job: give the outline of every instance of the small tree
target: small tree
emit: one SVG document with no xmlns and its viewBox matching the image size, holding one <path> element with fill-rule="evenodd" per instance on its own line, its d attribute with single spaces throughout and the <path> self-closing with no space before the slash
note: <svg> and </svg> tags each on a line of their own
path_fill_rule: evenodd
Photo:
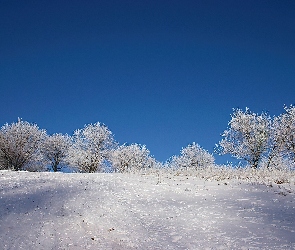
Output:
<svg viewBox="0 0 295 250">
<path fill-rule="evenodd" d="M 247 107 L 245 112 L 239 109 L 234 110 L 234 112 L 229 123 L 229 128 L 223 132 L 222 136 L 223 138 L 219 143 L 216 148 L 216 152 L 222 155 L 225 154 L 230 154 L 238 159 L 242 159 L 246 161 L 253 168 L 257 168 L 260 162 L 264 155 L 268 153 L 271 130 L 270 123 L 271 125 L 271 119 L 267 114 L 263 113 L 260 115 L 250 112 Z"/>
<path fill-rule="evenodd" d="M 114 141 L 112 132 L 105 125 L 99 123 L 85 125 L 84 129 L 79 129 L 74 132 L 73 139 L 73 145 L 69 149 L 67 161 L 70 165 L 78 169 L 79 171 L 84 172 L 93 173 L 99 171 L 102 163 L 108 156 L 111 149 L 116 145 Z"/>
<path fill-rule="evenodd" d="M 214 158 L 209 152 L 202 148 L 198 144 L 194 143 L 192 143 L 186 147 L 181 150 L 181 152 L 180 156 L 173 156 L 171 160 L 170 165 L 175 168 L 192 168 L 196 170 L 208 167 L 214 165 Z"/>
<path fill-rule="evenodd" d="M 71 138 L 67 135 L 58 134 L 54 134 L 50 136 L 46 136 L 42 144 L 41 151 L 44 158 L 51 166 L 54 172 L 56 172 L 60 170 L 60 165 L 64 163 L 69 149 L 71 145 Z"/>
<path fill-rule="evenodd" d="M 19 119 L 18 118 L 18 122 L 10 124 L 6 124 L 1 128 L 0 133 L 0 160 L 1 168 L 4 169 L 23 170 L 37 159 L 39 155 L 39 151 L 41 143 L 44 138 L 46 134 L 46 130 L 40 130 L 37 125 L 26 122 Z"/>
<path fill-rule="evenodd" d="M 150 152 L 149 151 L 144 144 L 143 146 L 142 146 L 138 144 L 132 144 L 127 146 L 125 144 L 112 151 L 111 157 L 111 161 L 115 170 L 118 172 L 125 172 L 135 170 L 139 170 L 146 169 L 152 167 L 155 163 L 155 162 L 154 158 L 150 156 Z"/>
</svg>

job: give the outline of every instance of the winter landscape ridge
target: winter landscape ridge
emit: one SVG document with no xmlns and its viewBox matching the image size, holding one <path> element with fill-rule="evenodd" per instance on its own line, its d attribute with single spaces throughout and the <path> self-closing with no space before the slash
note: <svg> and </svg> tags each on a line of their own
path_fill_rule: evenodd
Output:
<svg viewBox="0 0 295 250">
<path fill-rule="evenodd" d="M 286 184 L 271 180 L 267 181 L 230 178 L 203 178 L 195 175 L 160 172 L 156 173 L 73 173 L 33 172 L 0 170 L 0 248 L 6 250 L 11 249 L 295 249 L 295 189 L 294 180 Z"/>
<path fill-rule="evenodd" d="M 103 0 L 97 1 L 0 1 L 0 166 L 0 250 L 80 250 L 84 249 L 119 250 L 151 250 L 278 249 L 295 249 L 295 42 L 295 1 L 258 0 L 238 1 L 228 0 L 199 1 L 191 0 L 153 1 Z"/>
</svg>

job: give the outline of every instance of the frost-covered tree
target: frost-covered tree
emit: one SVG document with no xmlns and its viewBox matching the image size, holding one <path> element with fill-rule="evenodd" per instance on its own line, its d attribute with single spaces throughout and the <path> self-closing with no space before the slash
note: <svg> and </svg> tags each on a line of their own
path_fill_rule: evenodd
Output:
<svg viewBox="0 0 295 250">
<path fill-rule="evenodd" d="M 111 156 L 111 161 L 114 169 L 118 172 L 125 172 L 129 171 L 146 169 L 152 167 L 156 164 L 156 162 L 154 158 L 150 156 L 150 152 L 146 147 L 145 145 L 141 146 L 142 145 L 136 144 L 126 145 L 124 144 L 113 150 Z"/>
<path fill-rule="evenodd" d="M 18 122 L 10 124 L 6 124 L 1 127 L 0 134 L 0 168 L 4 169 L 23 170 L 30 166 L 39 159 L 40 153 L 40 146 L 46 134 L 46 130 L 40 130 L 36 124 L 31 124 L 25 121 L 18 119 Z"/>
<path fill-rule="evenodd" d="M 285 112 L 279 116 L 274 118 L 272 127 L 272 131 L 271 150 L 269 157 L 268 166 L 275 165 L 278 167 L 278 162 L 282 161 L 284 162 L 288 162 L 292 161 L 295 162 L 295 107 L 291 106 L 289 107 L 285 107 Z"/>
<path fill-rule="evenodd" d="M 173 156 L 170 161 L 170 166 L 174 168 L 192 168 L 196 170 L 208 167 L 214 165 L 214 158 L 212 154 L 211 154 L 207 151 L 194 142 L 186 147 L 182 149 L 179 156 Z"/>
<path fill-rule="evenodd" d="M 249 165 L 253 168 L 258 168 L 260 162 L 267 153 L 268 155 L 269 146 L 269 142 L 271 138 L 271 118 L 267 114 L 263 113 L 259 115 L 250 111 L 247 107 L 245 112 L 239 109 L 234 110 L 234 112 L 231 117 L 231 121 L 229 123 L 229 128 L 223 132 L 222 136 L 223 138 L 219 143 L 216 148 L 216 152 L 222 155 L 225 154 L 230 154 L 238 159 L 242 159 L 248 162 Z"/>
<path fill-rule="evenodd" d="M 73 139 L 73 145 L 69 149 L 67 159 L 67 161 L 71 167 L 72 166 L 82 172 L 93 173 L 101 170 L 101 165 L 108 156 L 110 152 L 115 146 L 116 144 L 114 140 L 112 132 L 103 124 L 98 123 L 85 125 L 84 129 L 79 129 L 74 132 Z"/>
<path fill-rule="evenodd" d="M 54 172 L 56 172 L 60 170 L 60 165 L 64 163 L 69 149 L 71 145 L 71 140 L 70 136 L 61 134 L 54 134 L 50 136 L 46 136 L 42 144 L 41 149 L 42 155 L 45 161 L 49 163 L 51 166 Z"/>
<path fill-rule="evenodd" d="M 295 109 L 294 105 L 289 107 L 285 107 L 285 113 L 282 114 L 279 118 L 280 124 L 279 131 L 280 135 L 279 135 L 283 143 L 282 148 L 283 151 L 288 154 L 291 154 L 295 162 Z"/>
</svg>

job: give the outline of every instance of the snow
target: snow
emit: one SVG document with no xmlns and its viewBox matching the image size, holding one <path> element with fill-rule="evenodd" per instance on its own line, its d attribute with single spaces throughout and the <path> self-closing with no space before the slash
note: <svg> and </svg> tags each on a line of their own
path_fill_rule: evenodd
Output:
<svg viewBox="0 0 295 250">
<path fill-rule="evenodd" d="M 28 172 L 0 171 L 0 249 L 168 249 L 295 249 L 295 184 L 268 185 L 248 183 L 244 181 L 230 180 L 224 181 L 212 181 L 190 176 L 176 176 L 171 174 L 163 175 L 160 180 L 157 175 L 95 173 L 95 174 L 36 173 Z"/>
</svg>

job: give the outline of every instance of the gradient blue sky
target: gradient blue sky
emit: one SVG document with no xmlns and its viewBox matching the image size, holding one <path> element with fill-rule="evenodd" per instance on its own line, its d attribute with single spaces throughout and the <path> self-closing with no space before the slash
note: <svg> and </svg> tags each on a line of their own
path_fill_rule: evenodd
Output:
<svg viewBox="0 0 295 250">
<path fill-rule="evenodd" d="M 243 108 L 248 107 L 255 112 L 268 111 L 272 115 L 277 115 L 283 112 L 283 105 L 295 104 L 295 1 L 291 0 L 274 1 L 270 0 L 196 1 L 134 1 L 125 0 L 117 1 L 79 1 L 43 0 L 29 1 L 0 0 L 0 124 L 15 122 L 19 116 L 24 120 L 36 123 L 50 133 L 60 132 L 69 134 L 88 123 L 103 122 L 110 128 L 119 142 L 136 143 L 144 144 L 159 161 L 164 161 L 194 141 L 212 153 L 215 144 L 221 139 L 220 135 L 227 126 L 233 108 Z M 217 163 L 224 162 L 226 158 L 218 157 Z"/>
</svg>

